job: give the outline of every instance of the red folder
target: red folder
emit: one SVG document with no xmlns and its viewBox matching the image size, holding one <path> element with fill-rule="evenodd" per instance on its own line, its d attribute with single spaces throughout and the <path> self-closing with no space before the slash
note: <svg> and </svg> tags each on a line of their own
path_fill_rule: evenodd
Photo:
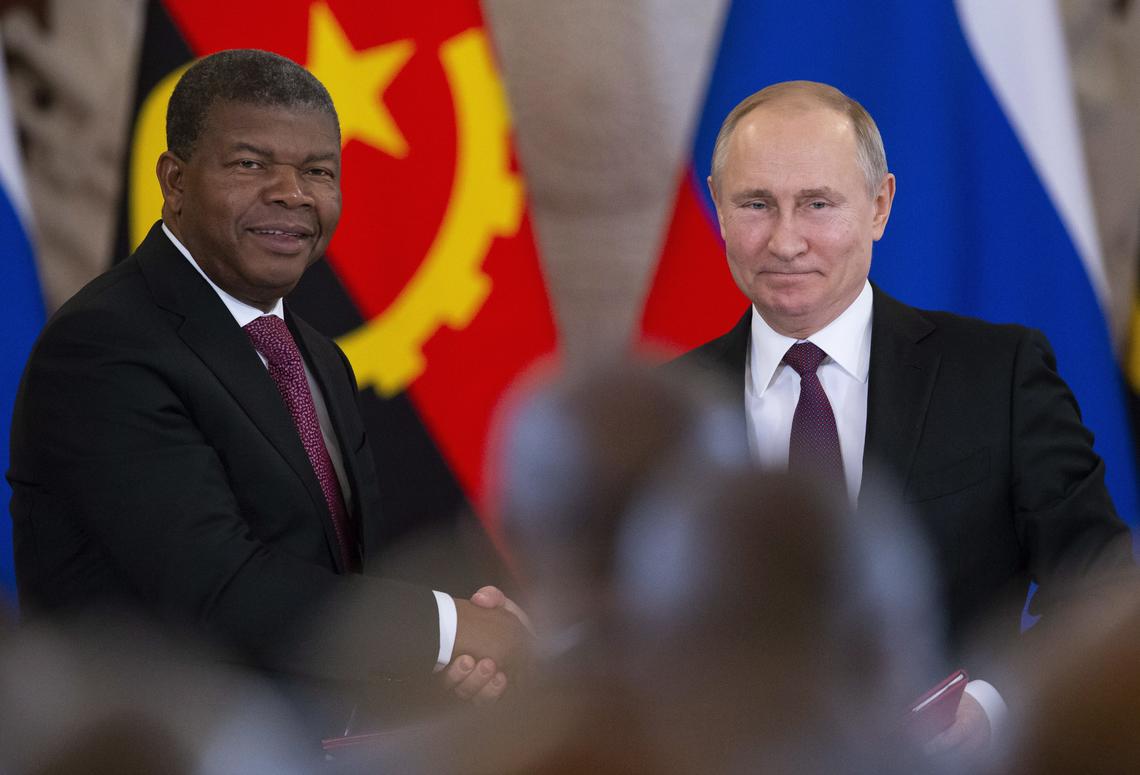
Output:
<svg viewBox="0 0 1140 775">
<path fill-rule="evenodd" d="M 909 730 L 916 738 L 926 740 L 933 738 L 952 724 L 969 677 L 965 670 L 959 669 L 930 689 L 912 703 L 906 724 Z"/>
</svg>

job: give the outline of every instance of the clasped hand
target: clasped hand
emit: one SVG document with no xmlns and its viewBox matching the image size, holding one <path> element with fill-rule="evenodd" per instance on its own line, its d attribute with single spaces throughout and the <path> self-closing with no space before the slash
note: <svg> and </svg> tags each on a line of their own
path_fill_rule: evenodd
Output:
<svg viewBox="0 0 1140 775">
<path fill-rule="evenodd" d="M 530 661 L 533 633 L 526 613 L 495 586 L 484 586 L 468 600 L 456 599 L 457 627 L 453 659 L 444 672 L 444 684 L 460 697 L 481 704 L 495 701 L 502 696 L 508 686 L 508 672 L 515 675 L 526 669 Z"/>
</svg>

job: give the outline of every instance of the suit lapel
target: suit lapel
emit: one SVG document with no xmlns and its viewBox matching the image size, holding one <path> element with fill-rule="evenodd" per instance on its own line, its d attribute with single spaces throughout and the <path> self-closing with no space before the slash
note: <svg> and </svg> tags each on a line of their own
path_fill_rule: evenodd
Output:
<svg viewBox="0 0 1140 775">
<path fill-rule="evenodd" d="M 178 251 L 156 224 L 137 251 L 140 267 L 158 305 L 183 317 L 176 333 L 204 363 L 303 482 L 318 513 L 322 514 L 325 533 L 339 569 L 342 562 L 324 496 L 292 419 L 276 387 L 249 340 L 218 296 Z"/>
<path fill-rule="evenodd" d="M 875 287 L 868 393 L 867 422 L 864 455 L 864 477 L 862 491 L 875 490 L 885 486 L 904 487 L 922 433 L 927 410 L 940 363 L 940 354 L 925 340 L 935 329 L 934 325 L 918 311 L 895 300 Z M 878 476 L 888 477 L 890 482 L 875 481 Z"/>
</svg>

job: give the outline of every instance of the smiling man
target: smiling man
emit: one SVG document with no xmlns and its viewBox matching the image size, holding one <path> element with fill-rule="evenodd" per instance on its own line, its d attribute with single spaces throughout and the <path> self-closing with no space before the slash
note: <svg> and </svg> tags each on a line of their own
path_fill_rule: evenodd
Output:
<svg viewBox="0 0 1140 775">
<path fill-rule="evenodd" d="M 931 545 L 943 580 L 950 649 L 955 655 L 985 620 L 1005 636 L 1016 639 L 1029 580 L 1040 585 L 1032 610 L 1045 614 L 1105 571 L 1131 566 L 1130 540 L 1104 486 L 1104 464 L 1092 449 L 1092 434 L 1082 425 L 1074 397 L 1058 375 L 1052 350 L 1038 331 L 909 308 L 868 283 L 873 244 L 884 235 L 896 189 L 878 130 L 866 109 L 831 86 L 801 81 L 776 84 L 746 98 L 726 117 L 716 141 L 709 183 L 733 279 L 753 305 L 732 331 L 684 356 L 681 361 L 723 372 L 741 392 L 752 453 L 764 466 L 794 469 L 825 487 L 843 488 L 854 502 L 863 493 L 899 487 Z M 973 681 L 954 725 L 932 744 L 937 748 L 978 748 L 986 743 L 1005 709 L 1000 696 L 987 682 Z"/>
<path fill-rule="evenodd" d="M 26 368 L 14 414 L 10 476 L 19 591 L 25 618 L 125 607 L 201 635 L 239 661 L 306 680 L 354 684 L 429 677 L 445 666 L 443 682 L 465 698 L 496 699 L 506 687 L 505 671 L 524 661 L 530 636 L 497 590 L 475 596 L 479 604 L 377 575 L 379 496 L 375 466 L 357 406 L 352 368 L 337 346 L 291 313 L 283 299 L 329 245 L 340 215 L 341 137 L 335 108 L 325 88 L 298 64 L 268 52 L 237 49 L 206 57 L 187 70 L 172 94 L 167 117 L 167 148 L 156 165 L 164 199 L 162 217 L 133 255 L 80 291 L 46 326 Z M 333 710 L 327 731 L 345 726 Z"/>
</svg>

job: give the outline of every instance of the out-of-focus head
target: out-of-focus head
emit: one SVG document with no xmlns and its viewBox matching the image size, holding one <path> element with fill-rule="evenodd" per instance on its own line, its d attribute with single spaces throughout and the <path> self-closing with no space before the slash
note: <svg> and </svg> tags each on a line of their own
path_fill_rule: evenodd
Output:
<svg viewBox="0 0 1140 775">
<path fill-rule="evenodd" d="M 614 537 L 628 504 L 663 464 L 685 460 L 747 460 L 747 441 L 738 406 L 716 385 L 692 375 L 631 364 L 603 366 L 566 375 L 525 393 L 505 414 L 498 441 L 499 495 L 503 532 L 526 582 L 534 592 L 537 618 L 553 618 L 562 626 L 587 615 L 609 584 Z"/>
<path fill-rule="evenodd" d="M 1019 655 L 1005 684 L 1018 690 L 1016 694 L 1005 692 L 1011 708 L 1012 744 L 1006 749 L 1007 764 L 1002 773 L 1045 775 L 1078 772 L 1094 775 L 1140 771 L 1140 738 L 1132 728 L 1140 713 L 1140 580 L 1133 577 L 1106 584 L 1082 606 L 1048 617 L 1042 622 L 1033 651 Z"/>
<path fill-rule="evenodd" d="M 873 243 L 884 235 L 895 191 L 895 178 L 887 171 L 881 136 L 865 108 L 829 85 L 804 81 L 775 84 L 743 100 L 726 118 L 716 142 L 709 182 L 733 279 L 769 325 L 782 334 L 803 339 L 831 322 L 857 297 L 869 273 Z"/>
<path fill-rule="evenodd" d="M 215 284 L 242 301 L 266 309 L 294 288 L 306 268 L 324 254 L 340 216 L 340 131 L 336 112 L 326 88 L 304 68 L 284 57 L 260 50 L 228 50 L 203 58 L 189 68 L 173 90 L 167 113 L 167 149 L 158 160 L 157 172 L 164 199 L 163 219 Z"/>
<path fill-rule="evenodd" d="M 174 643 L 138 621 L 106 610 L 97 616 L 75 621 L 27 625 L 0 645 L 0 722 L 4 742 L 0 749 L 0 771 L 38 775 L 79 772 L 95 775 L 148 772 L 215 774 L 237 772 L 286 774 L 309 772 L 320 762 L 294 712 L 259 675 L 226 666 L 215 654 L 204 651 L 190 637 Z"/>
<path fill-rule="evenodd" d="M 923 548 L 888 510 L 852 517 L 842 493 L 828 493 L 802 480 L 739 468 L 672 470 L 634 508 L 619 540 L 615 622 L 621 622 L 627 666 L 649 690 L 649 709 L 658 726 L 658 739 L 676 747 L 675 757 L 695 762 L 711 757 L 728 757 L 709 770 L 822 771 L 859 761 L 890 765 L 890 757 L 881 757 L 885 740 L 893 739 L 908 702 L 920 692 L 936 657 Z"/>
</svg>

